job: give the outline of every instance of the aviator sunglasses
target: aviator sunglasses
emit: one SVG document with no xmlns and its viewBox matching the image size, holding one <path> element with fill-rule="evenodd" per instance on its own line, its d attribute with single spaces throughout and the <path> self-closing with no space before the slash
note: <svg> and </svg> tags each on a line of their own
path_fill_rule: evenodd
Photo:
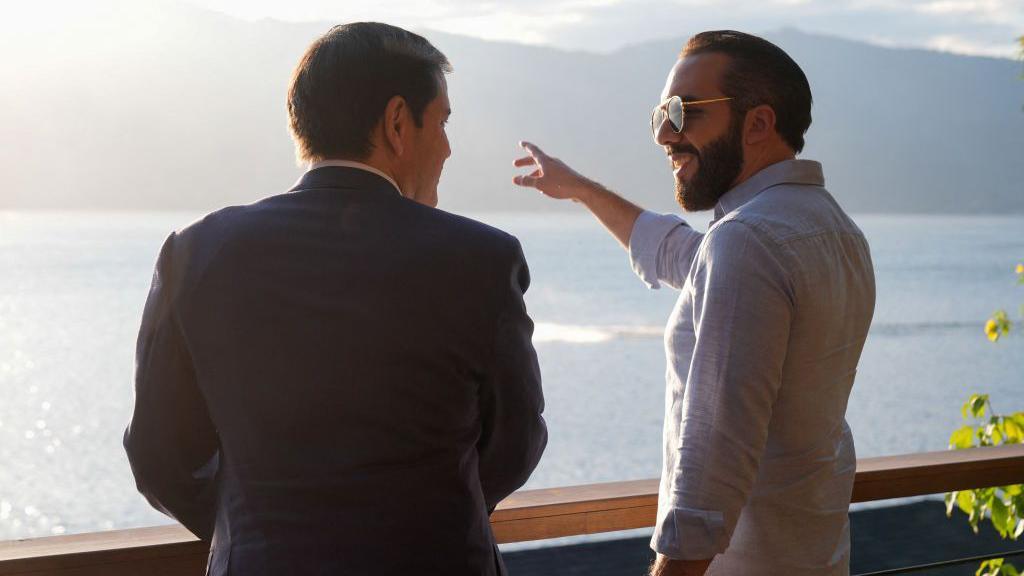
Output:
<svg viewBox="0 0 1024 576">
<path fill-rule="evenodd" d="M 730 97 L 724 97 L 711 99 L 690 101 L 684 102 L 680 96 L 672 96 L 654 108 L 652 112 L 651 121 L 651 128 L 653 136 L 657 139 L 657 134 L 660 128 L 667 118 L 673 131 L 678 134 L 683 130 L 685 121 L 686 111 L 686 107 L 695 105 L 699 105 L 731 100 L 734 98 Z"/>
</svg>

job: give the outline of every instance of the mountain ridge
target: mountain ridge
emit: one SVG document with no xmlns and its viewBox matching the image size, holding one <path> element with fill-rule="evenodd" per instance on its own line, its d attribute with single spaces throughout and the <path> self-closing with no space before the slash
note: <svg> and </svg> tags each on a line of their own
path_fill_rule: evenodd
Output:
<svg viewBox="0 0 1024 576">
<path fill-rule="evenodd" d="M 33 57 L 12 58 L 4 76 L 11 88 L 0 95 L 0 149 L 3 153 L 0 209 L 154 209 L 211 210 L 226 204 L 246 203 L 288 189 L 300 174 L 287 131 L 283 97 L 291 70 L 308 43 L 329 28 L 329 24 L 239 20 L 216 12 L 164 0 L 142 9 L 135 3 L 110 0 L 71 32 L 56 31 L 38 40 L 29 30 L 0 50 Z M 785 28 L 763 34 L 788 51 L 807 72 L 816 99 L 805 157 L 823 161 L 828 187 L 846 209 L 857 212 L 972 213 L 1024 213 L 1019 172 L 1024 141 L 1024 86 L 1018 61 L 980 56 L 963 56 L 912 48 L 891 48 Z M 653 210 L 677 210 L 665 154 L 651 141 L 647 120 L 668 72 L 688 34 L 621 47 L 606 54 L 485 40 L 422 30 L 454 63 L 448 86 L 454 111 L 449 131 L 454 151 L 440 183 L 441 208 L 456 211 L 568 209 L 510 184 L 518 139 L 530 140 L 594 178 Z M 84 46 L 79 52 L 61 52 L 62 43 Z"/>
</svg>

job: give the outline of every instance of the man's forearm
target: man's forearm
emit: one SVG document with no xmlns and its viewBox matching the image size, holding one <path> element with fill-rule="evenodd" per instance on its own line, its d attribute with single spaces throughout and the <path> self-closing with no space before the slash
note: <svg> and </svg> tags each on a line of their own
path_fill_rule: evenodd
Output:
<svg viewBox="0 0 1024 576">
<path fill-rule="evenodd" d="M 589 181 L 576 197 L 578 201 L 584 204 L 618 241 L 622 246 L 628 250 L 631 233 L 636 220 L 643 209 L 596 182 Z"/>
<path fill-rule="evenodd" d="M 650 576 L 704 576 L 712 560 L 697 560 L 693 561 L 673 560 L 659 554 L 650 568 Z"/>
</svg>

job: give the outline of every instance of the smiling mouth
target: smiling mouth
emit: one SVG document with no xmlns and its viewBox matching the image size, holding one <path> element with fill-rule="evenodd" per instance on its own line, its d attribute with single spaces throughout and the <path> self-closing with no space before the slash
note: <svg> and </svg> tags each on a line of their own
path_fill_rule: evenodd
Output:
<svg viewBox="0 0 1024 576">
<path fill-rule="evenodd" d="M 689 153 L 670 154 L 672 167 L 677 171 L 683 170 L 691 163 L 696 160 L 696 156 Z"/>
</svg>

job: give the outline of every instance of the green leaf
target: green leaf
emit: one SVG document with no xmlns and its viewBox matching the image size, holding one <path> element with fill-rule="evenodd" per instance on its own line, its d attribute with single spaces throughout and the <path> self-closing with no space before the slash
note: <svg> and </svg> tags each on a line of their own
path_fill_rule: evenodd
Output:
<svg viewBox="0 0 1024 576">
<path fill-rule="evenodd" d="M 1017 412 L 1006 417 L 1012 419 L 1018 426 L 1024 429 L 1024 412 Z"/>
<path fill-rule="evenodd" d="M 991 509 L 991 521 L 993 525 L 999 533 L 1002 538 L 1007 538 L 1013 526 L 1009 508 L 1006 505 L 1000 498 L 994 498 L 988 503 Z"/>
<path fill-rule="evenodd" d="M 973 447 L 974 433 L 974 428 L 965 425 L 953 432 L 949 441 L 949 449 L 961 449 Z"/>
<path fill-rule="evenodd" d="M 1012 534 L 1012 539 L 1015 540 L 1021 536 L 1024 532 L 1024 519 L 1019 519 L 1015 528 Z"/>
<path fill-rule="evenodd" d="M 985 407 L 989 400 L 989 394 L 973 394 L 969 401 L 971 415 L 975 418 L 983 418 L 985 414 Z"/>
<path fill-rule="evenodd" d="M 1002 426 L 1005 437 L 1005 442 L 1009 444 L 1017 444 L 1024 440 L 1024 427 L 1020 425 L 1014 417 L 1002 417 Z"/>
<path fill-rule="evenodd" d="M 982 502 L 986 506 L 990 506 L 992 499 L 996 497 L 996 488 L 983 488 L 975 490 L 975 498 L 976 502 Z"/>
<path fill-rule="evenodd" d="M 1016 493 L 1011 496 L 1015 513 L 1018 518 L 1024 518 L 1024 494 Z M 1015 486 L 1020 490 L 1020 485 Z"/>
<path fill-rule="evenodd" d="M 957 492 L 956 500 L 958 508 L 966 514 L 970 515 L 974 513 L 975 507 L 975 495 L 973 491 L 969 490 Z"/>
<path fill-rule="evenodd" d="M 998 445 L 1002 443 L 1003 436 L 1000 429 L 998 422 L 988 424 L 985 428 L 985 433 L 991 445 Z"/>
<path fill-rule="evenodd" d="M 996 559 L 992 559 L 982 562 L 975 574 L 975 576 L 997 576 L 1000 571 L 1003 564 L 1003 558 L 998 558 Z"/>
<path fill-rule="evenodd" d="M 987 321 L 984 327 L 984 331 L 988 339 L 993 342 L 997 342 L 1002 337 L 1007 335 L 1010 331 L 1012 327 L 1012 323 L 1009 318 L 1005 310 L 999 310 L 994 313 Z"/>
</svg>

